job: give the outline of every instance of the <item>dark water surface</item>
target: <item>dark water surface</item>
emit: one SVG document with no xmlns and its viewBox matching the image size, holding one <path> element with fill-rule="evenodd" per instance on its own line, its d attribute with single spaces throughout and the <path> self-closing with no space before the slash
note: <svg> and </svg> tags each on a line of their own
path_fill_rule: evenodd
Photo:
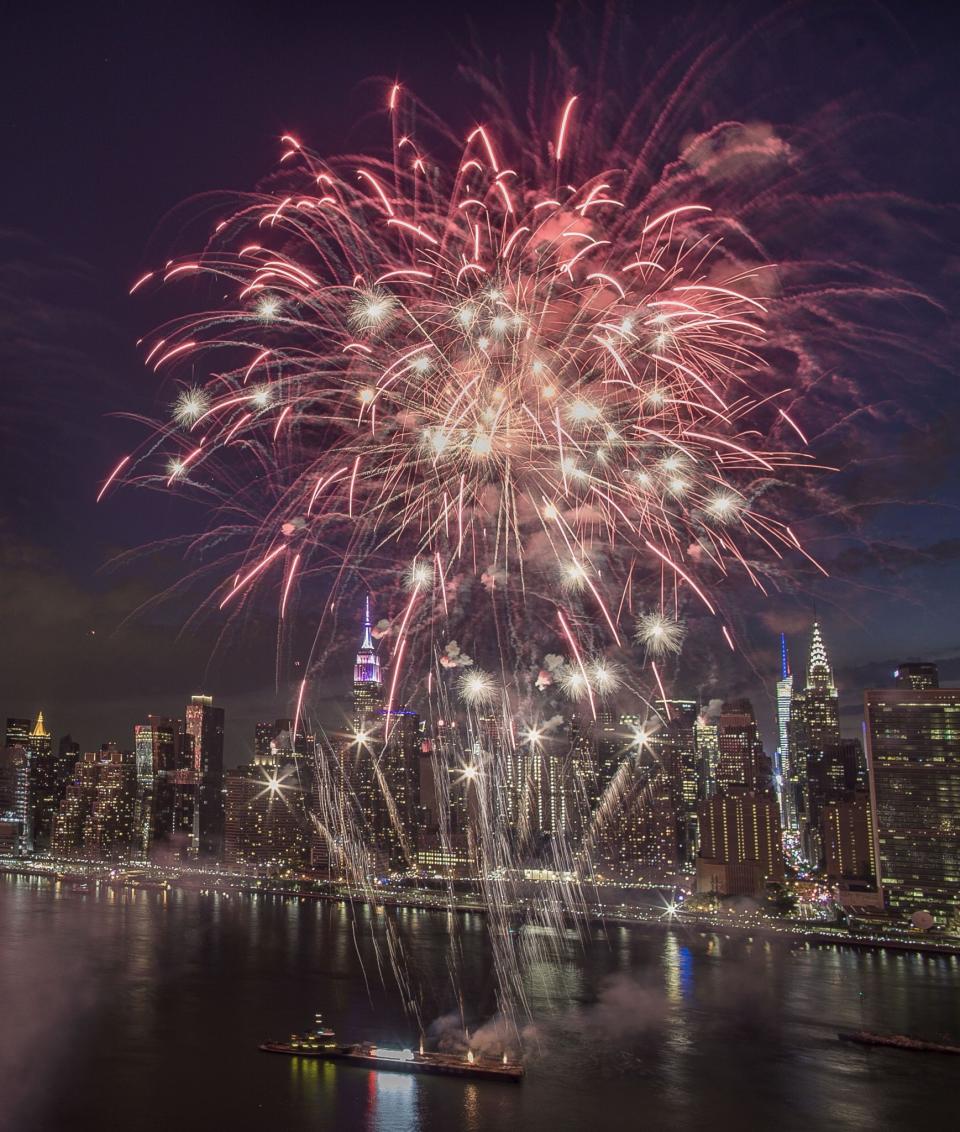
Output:
<svg viewBox="0 0 960 1132">
<path fill-rule="evenodd" d="M 836 1041 L 837 1028 L 863 1026 L 934 1036 L 960 1033 L 960 962 L 951 958 L 819 948 L 612 926 L 581 950 L 571 936 L 566 960 L 527 973 L 537 1019 L 525 1083 L 519 1086 L 404 1076 L 260 1054 L 259 1041 L 306 1027 L 320 1009 L 342 1037 L 412 1045 L 418 1039 L 387 969 L 382 914 L 321 902 L 157 892 L 71 892 L 44 882 L 0 876 L 0 1128 L 22 1132 L 72 1130 L 319 1130 L 555 1132 L 560 1129 L 697 1129 L 903 1129 L 956 1126 L 960 1057 L 855 1048 Z M 395 912 L 430 1019 L 454 1004 L 448 961 L 451 925 L 462 953 L 464 1005 L 479 1020 L 492 1009 L 494 991 L 483 917 Z M 380 941 L 386 988 L 379 975 L 375 941 Z"/>
</svg>

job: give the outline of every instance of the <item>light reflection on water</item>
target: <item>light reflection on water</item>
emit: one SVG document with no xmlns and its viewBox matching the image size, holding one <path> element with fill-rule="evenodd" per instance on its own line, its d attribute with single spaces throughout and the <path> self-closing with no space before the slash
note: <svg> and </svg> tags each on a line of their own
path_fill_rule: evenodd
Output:
<svg viewBox="0 0 960 1132">
<path fill-rule="evenodd" d="M 906 1128 L 953 1125 L 956 1067 L 951 1058 L 847 1047 L 836 1040 L 837 1029 L 861 1027 L 960 1038 L 955 996 L 960 965 L 956 959 L 815 947 L 662 930 L 598 929 L 583 948 L 572 939 L 560 964 L 538 962 L 527 975 L 535 1017 L 525 1084 L 515 1086 L 371 1072 L 348 1066 L 260 1054 L 257 1043 L 308 1026 L 317 1009 L 347 1038 L 413 1046 L 419 1037 L 383 963 L 385 913 L 305 900 L 96 889 L 84 895 L 61 886 L 0 875 L 0 1098 L 0 1128 L 23 1132 L 90 1128 L 171 1129 L 364 1129 L 374 1132 L 521 1130 L 661 1128 L 681 1129 Z M 446 960 L 452 923 L 462 950 L 462 1003 L 474 1027 L 493 1011 L 495 982 L 482 917 L 403 912 L 397 917 L 427 1021 L 458 1007 Z"/>
</svg>

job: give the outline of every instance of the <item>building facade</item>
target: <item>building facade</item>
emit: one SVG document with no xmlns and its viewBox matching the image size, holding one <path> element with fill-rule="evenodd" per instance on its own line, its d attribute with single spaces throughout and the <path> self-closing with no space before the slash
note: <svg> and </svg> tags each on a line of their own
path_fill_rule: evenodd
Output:
<svg viewBox="0 0 960 1132">
<path fill-rule="evenodd" d="M 915 689 L 900 687 L 888 690 L 872 690 L 865 692 L 865 727 L 870 795 L 875 817 L 875 849 L 882 889 L 888 909 L 905 917 L 917 912 L 929 912 L 941 927 L 957 923 L 960 916 L 960 689 Z"/>
</svg>

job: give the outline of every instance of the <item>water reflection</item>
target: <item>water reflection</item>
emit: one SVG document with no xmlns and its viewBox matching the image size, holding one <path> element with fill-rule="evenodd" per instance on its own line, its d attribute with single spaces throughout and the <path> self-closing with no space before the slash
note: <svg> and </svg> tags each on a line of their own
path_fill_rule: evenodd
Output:
<svg viewBox="0 0 960 1132">
<path fill-rule="evenodd" d="M 0 1008 L 8 1040 L 0 1043 L 0 1119 L 18 1132 L 121 1127 L 146 1132 L 207 1128 L 393 1132 L 606 1130 L 648 1125 L 693 1132 L 709 1128 L 875 1128 L 950 1127 L 954 1123 L 955 1067 L 948 1058 L 906 1061 L 898 1051 L 860 1050 L 837 1042 L 836 1030 L 857 1025 L 933 1035 L 958 1031 L 954 992 L 960 967 L 956 959 L 837 949 L 618 927 L 568 949 L 560 962 L 538 962 L 527 973 L 527 987 L 537 1015 L 527 1081 L 515 1086 L 371 1072 L 327 1062 L 269 1057 L 256 1050 L 260 1041 L 305 1027 L 319 1009 L 343 1038 L 415 1045 L 419 1034 L 381 962 L 387 916 L 399 927 L 415 984 L 425 990 L 427 1020 L 460 1007 L 447 964 L 453 923 L 460 950 L 462 1005 L 474 1023 L 489 1018 L 495 1007 L 495 983 L 482 916 L 377 913 L 341 904 L 223 898 L 182 892 L 70 892 L 59 886 L 0 875 Z"/>
</svg>

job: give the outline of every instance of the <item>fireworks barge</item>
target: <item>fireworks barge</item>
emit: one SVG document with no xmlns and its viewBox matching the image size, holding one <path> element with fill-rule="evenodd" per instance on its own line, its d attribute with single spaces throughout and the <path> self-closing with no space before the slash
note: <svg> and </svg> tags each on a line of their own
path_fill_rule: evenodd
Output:
<svg viewBox="0 0 960 1132">
<path fill-rule="evenodd" d="M 960 1045 L 924 1040 L 896 1034 L 882 1034 L 865 1031 L 842 1031 L 837 1034 L 840 1040 L 871 1046 L 881 1046 L 919 1052 L 933 1052 L 945 1054 L 960 1054 Z"/>
<path fill-rule="evenodd" d="M 507 1060 L 506 1055 L 500 1059 L 477 1056 L 470 1052 L 465 1057 L 449 1054 L 382 1047 L 366 1042 L 340 1046 L 334 1039 L 334 1031 L 324 1027 L 318 1015 L 316 1028 L 304 1035 L 292 1035 L 288 1041 L 267 1041 L 260 1045 L 260 1050 L 271 1053 L 323 1060 L 333 1060 L 370 1069 L 395 1072 L 452 1076 L 518 1083 L 524 1078 L 523 1064 Z"/>
</svg>

